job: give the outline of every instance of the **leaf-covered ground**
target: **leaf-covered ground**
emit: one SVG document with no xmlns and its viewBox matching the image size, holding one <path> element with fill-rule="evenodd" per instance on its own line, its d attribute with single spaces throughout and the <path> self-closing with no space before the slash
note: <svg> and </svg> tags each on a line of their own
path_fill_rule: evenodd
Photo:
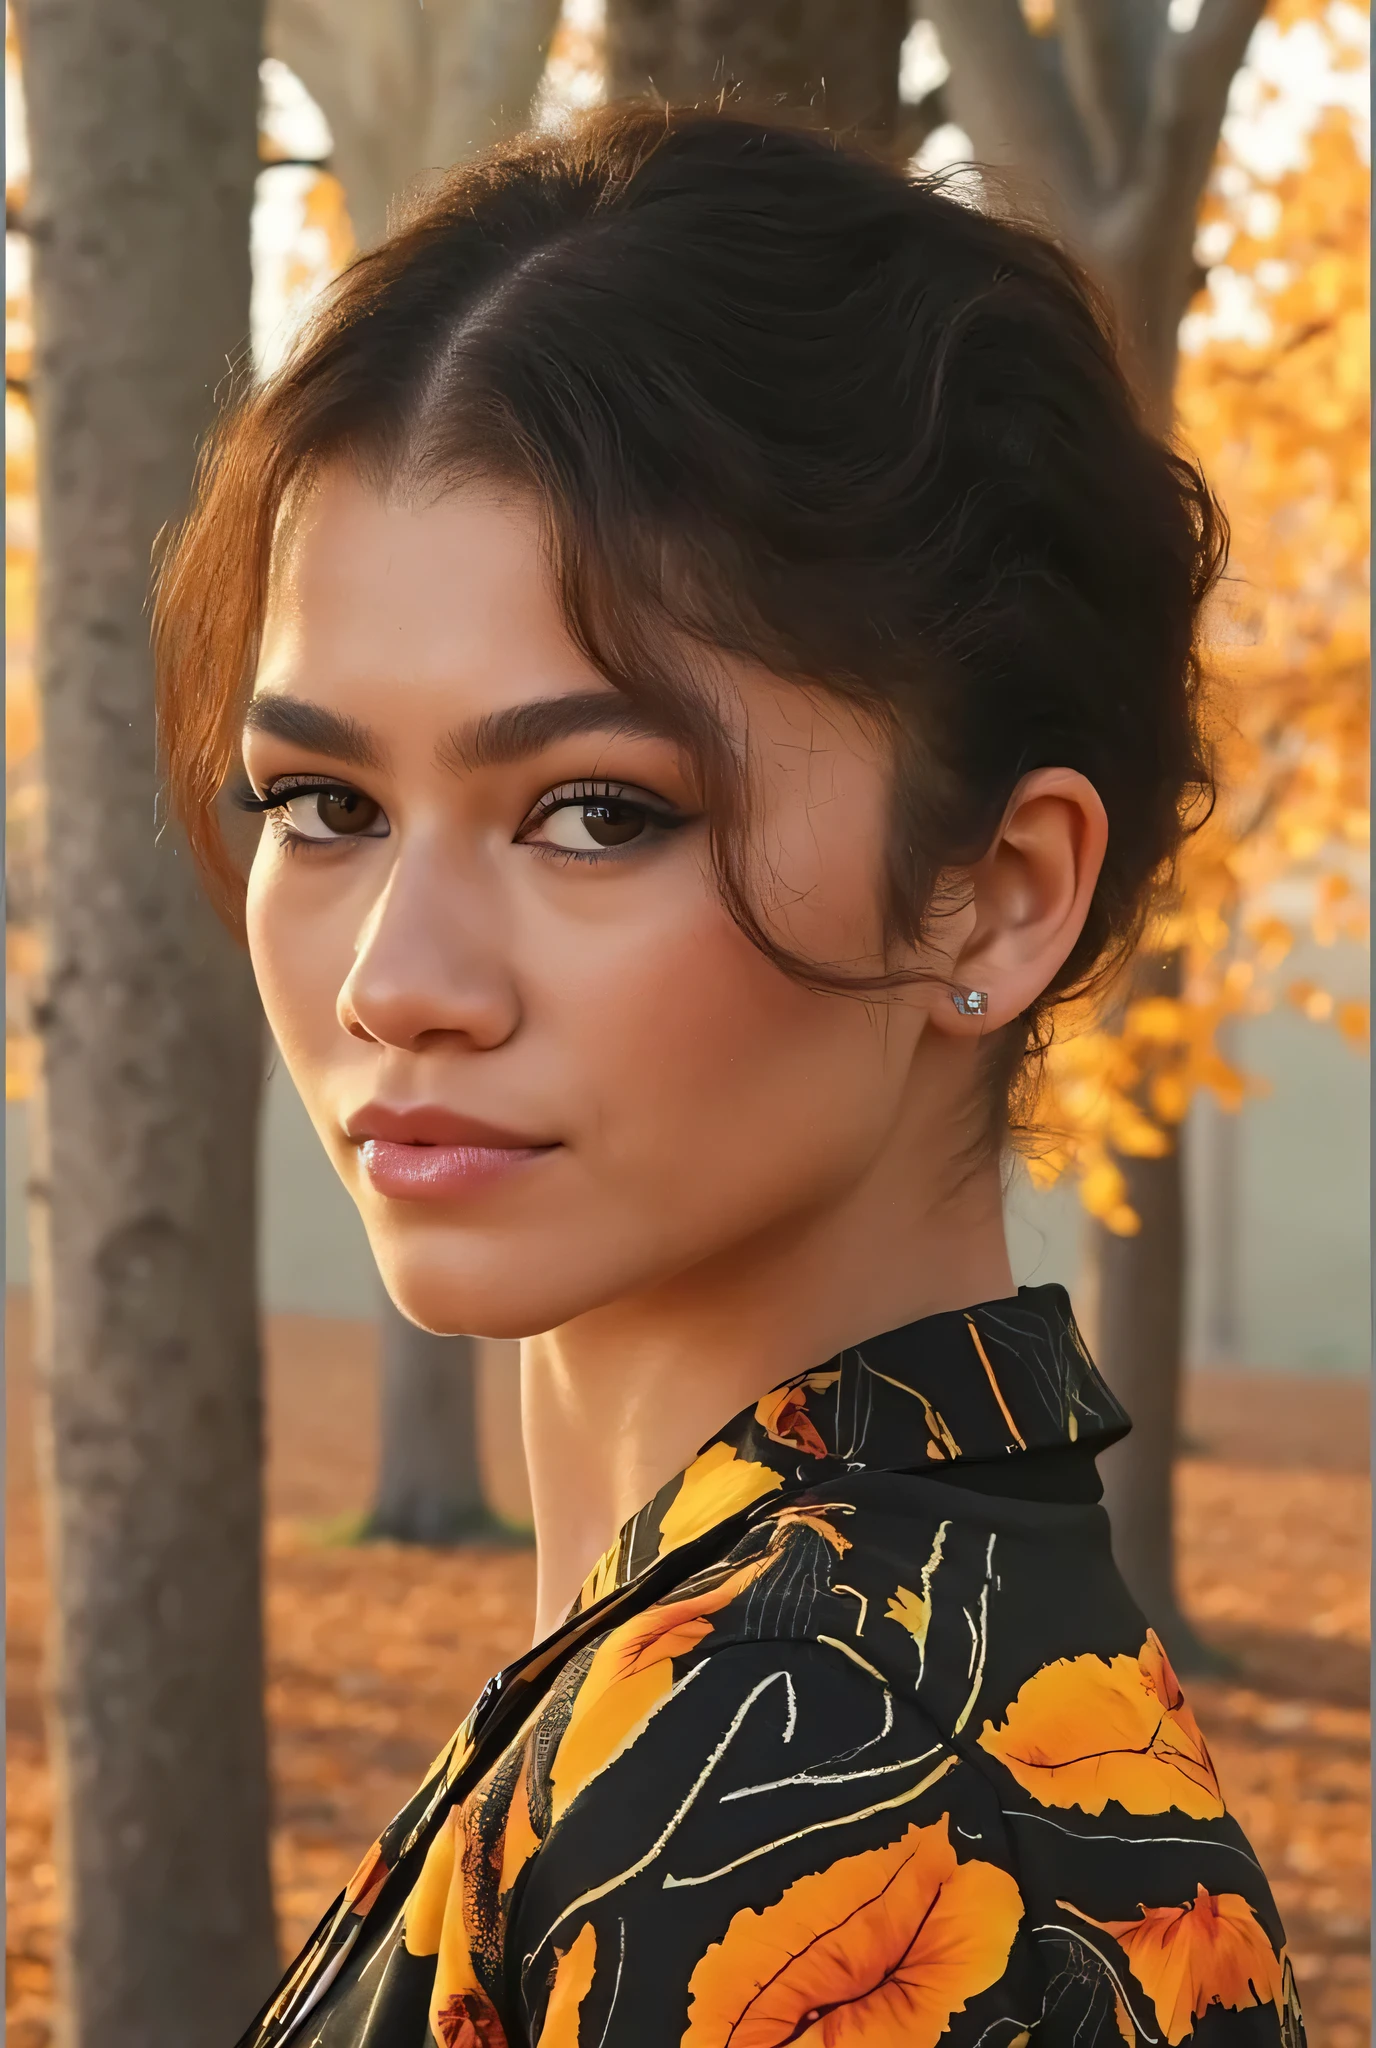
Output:
<svg viewBox="0 0 1376 2048">
<path fill-rule="evenodd" d="M 1352 1381 L 1210 1374 L 1193 1382 L 1180 1490 L 1185 1595 L 1201 1631 L 1235 1661 L 1231 1676 L 1189 1687 L 1230 1800 L 1268 1868 L 1288 1927 L 1313 2048 L 1362 2048 L 1368 2039 L 1368 1673 L 1366 1389 Z M 366 1327 L 279 1317 L 270 1329 L 269 1697 L 277 1803 L 274 1860 L 284 1953 L 296 1948 L 367 1843 L 407 1794 L 489 1673 L 528 1641 L 534 1561 L 529 1549 L 491 1547 L 439 1552 L 340 1541 L 341 1530 L 368 1502 L 375 1398 Z M 31 1422 L 22 1312 L 14 1314 L 9 1359 L 8 1631 L 9 1635 L 8 2015 L 10 2048 L 48 2048 L 55 1894 L 41 1709 L 40 1653 L 45 1594 L 30 1444 Z M 509 1498 L 510 1470 L 493 1476 Z"/>
</svg>

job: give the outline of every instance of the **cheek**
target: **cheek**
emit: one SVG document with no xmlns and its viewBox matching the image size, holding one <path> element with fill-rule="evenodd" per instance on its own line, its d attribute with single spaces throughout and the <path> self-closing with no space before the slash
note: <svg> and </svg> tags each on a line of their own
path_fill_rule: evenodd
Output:
<svg viewBox="0 0 1376 2048">
<path fill-rule="evenodd" d="M 297 878 L 284 874 L 284 857 L 276 848 L 260 847 L 250 873 L 245 912 L 248 948 L 268 1023 L 298 1085 L 338 1040 L 348 1043 L 338 1023 L 335 1006 L 352 958 L 351 925 L 338 914 L 332 915 L 329 901 L 315 892 L 286 885 Z"/>
<path fill-rule="evenodd" d="M 807 991 L 771 965 L 713 898 L 644 932 L 638 945 L 587 979 L 574 962 L 560 979 L 562 1026 L 575 1039 L 586 1090 L 581 1118 L 589 1138 L 588 1164 L 614 1189 L 648 1195 L 687 1216 L 703 1201 L 720 1216 L 748 1211 L 747 1223 L 854 1180 L 892 1129 L 916 1031 L 910 1011 Z"/>
</svg>

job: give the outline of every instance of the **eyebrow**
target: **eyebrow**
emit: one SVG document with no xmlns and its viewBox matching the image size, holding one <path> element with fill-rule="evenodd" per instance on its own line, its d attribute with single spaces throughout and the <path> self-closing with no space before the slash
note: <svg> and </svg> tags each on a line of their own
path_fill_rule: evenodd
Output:
<svg viewBox="0 0 1376 2048">
<path fill-rule="evenodd" d="M 489 766 L 510 765 L 529 758 L 559 740 L 592 733 L 621 734 L 652 738 L 673 738 L 665 721 L 610 689 L 532 700 L 489 713 L 449 733 L 436 752 L 442 766 L 463 772 Z"/>
<path fill-rule="evenodd" d="M 593 733 L 620 734 L 659 739 L 674 737 L 666 721 L 614 691 L 606 690 L 531 700 L 488 713 L 449 732 L 435 749 L 440 766 L 456 772 L 519 763 L 562 739 Z M 379 769 L 385 765 L 385 751 L 376 735 L 358 719 L 286 693 L 268 692 L 250 699 L 243 728 L 273 736 L 360 768 Z"/>
<path fill-rule="evenodd" d="M 244 729 L 273 736 L 357 767 L 379 769 L 383 764 L 383 750 L 370 729 L 356 719 L 302 699 L 275 692 L 252 697 L 245 712 Z"/>
</svg>

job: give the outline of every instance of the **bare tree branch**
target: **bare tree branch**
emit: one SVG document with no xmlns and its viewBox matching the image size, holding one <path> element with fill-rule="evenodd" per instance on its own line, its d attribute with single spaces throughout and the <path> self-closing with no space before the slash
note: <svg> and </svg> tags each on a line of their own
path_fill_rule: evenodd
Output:
<svg viewBox="0 0 1376 2048">
<path fill-rule="evenodd" d="M 1160 45 L 1153 75 L 1147 134 L 1148 145 L 1139 173 L 1153 207 L 1163 213 L 1193 220 L 1216 148 L 1232 82 L 1265 6 L 1265 0 L 1205 0 L 1193 29 L 1183 34 L 1168 34 Z"/>
<path fill-rule="evenodd" d="M 365 247 L 386 233 L 388 207 L 422 173 L 443 167 L 525 126 L 560 9 L 557 0 L 446 0 L 442 7 L 421 8 L 414 0 L 268 0 L 266 47 L 298 75 L 327 116 L 334 138 L 333 166 L 344 184 L 357 239 Z"/>
<path fill-rule="evenodd" d="M 1058 38 L 1032 36 L 1018 0 L 923 0 L 922 11 L 935 26 L 952 73 L 946 89 L 953 116 L 970 136 L 978 161 L 1008 168 L 1021 176 L 1029 196 L 1054 195 L 1054 214 L 1076 239 L 1082 239 L 1094 206 L 1094 174 L 1090 153 L 1061 65 Z"/>
<path fill-rule="evenodd" d="M 1198 283 L 1193 240 L 1199 203 L 1215 153 L 1230 88 L 1265 0 L 1206 0 L 1193 30 L 1163 37 L 1152 78 L 1148 116 L 1133 174 L 1120 193 L 1101 209 L 1092 242 L 1100 271 L 1115 296 L 1125 336 L 1137 359 L 1149 400 L 1162 419 L 1168 414 L 1175 369 L 1178 324 Z"/>
<path fill-rule="evenodd" d="M 1056 23 L 1068 89 L 1079 114 L 1097 183 L 1102 191 L 1117 188 L 1127 177 L 1145 126 L 1156 48 L 1168 32 L 1165 0 L 1058 0 Z"/>
</svg>

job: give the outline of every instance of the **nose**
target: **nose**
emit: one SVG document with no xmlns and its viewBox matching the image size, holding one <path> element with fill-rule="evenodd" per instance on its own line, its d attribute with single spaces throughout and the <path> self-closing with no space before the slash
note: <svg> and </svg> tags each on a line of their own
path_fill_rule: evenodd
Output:
<svg viewBox="0 0 1376 2048">
<path fill-rule="evenodd" d="M 491 1050 L 506 1042 L 519 1026 L 521 1010 L 518 989 L 500 948 L 497 920 L 476 886 L 436 872 L 430 862 L 396 862 L 360 933 L 352 967 L 339 992 L 336 1008 L 341 1026 L 356 1038 L 407 1051 L 423 1051 L 452 1038 L 467 1040 L 474 1050 Z"/>
</svg>

